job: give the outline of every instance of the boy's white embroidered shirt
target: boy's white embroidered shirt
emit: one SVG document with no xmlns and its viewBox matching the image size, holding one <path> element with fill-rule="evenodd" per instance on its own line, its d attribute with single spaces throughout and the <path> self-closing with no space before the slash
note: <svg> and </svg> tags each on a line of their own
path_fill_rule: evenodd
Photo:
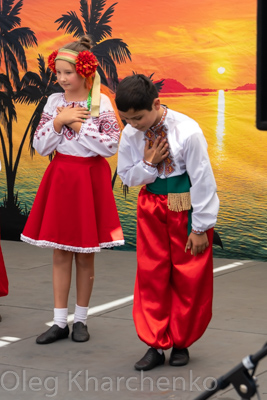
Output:
<svg viewBox="0 0 267 400">
<path fill-rule="evenodd" d="M 167 127 L 167 138 L 169 146 L 170 155 L 174 161 L 174 170 L 169 176 L 171 177 L 180 175 L 187 171 L 192 185 L 190 192 L 193 209 L 192 218 L 192 229 L 199 231 L 205 231 L 210 228 L 215 226 L 219 207 L 219 202 L 216 184 L 207 150 L 207 143 L 202 131 L 197 122 L 185 115 L 175 111 L 168 109 L 164 123 Z M 125 185 L 132 186 L 144 185 L 154 182 L 157 177 L 166 179 L 163 173 L 159 174 L 158 169 L 149 166 L 143 163 L 145 142 L 145 133 L 134 128 L 127 124 L 123 131 L 120 143 L 118 155 L 118 174 Z"/>
</svg>

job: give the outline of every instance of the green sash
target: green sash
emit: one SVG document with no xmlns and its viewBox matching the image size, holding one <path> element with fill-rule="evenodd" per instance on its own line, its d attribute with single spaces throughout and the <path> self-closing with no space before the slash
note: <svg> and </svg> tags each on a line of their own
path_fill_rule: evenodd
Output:
<svg viewBox="0 0 267 400">
<path fill-rule="evenodd" d="M 191 183 L 187 171 L 184 174 L 164 179 L 158 178 L 152 183 L 146 185 L 146 188 L 149 192 L 160 195 L 168 195 L 168 208 L 174 211 L 178 211 L 188 210 L 188 236 L 191 232 L 192 214 L 192 209 L 190 199 L 190 191 Z"/>
</svg>

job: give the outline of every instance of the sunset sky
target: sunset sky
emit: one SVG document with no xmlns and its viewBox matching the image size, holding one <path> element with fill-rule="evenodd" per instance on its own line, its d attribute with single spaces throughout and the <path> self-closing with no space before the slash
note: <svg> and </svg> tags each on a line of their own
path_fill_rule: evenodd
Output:
<svg viewBox="0 0 267 400">
<path fill-rule="evenodd" d="M 111 23 L 113 30 L 112 38 L 120 38 L 127 43 L 132 54 L 132 61 L 117 67 L 120 79 L 134 71 L 140 73 L 150 74 L 154 73 L 154 80 L 165 78 L 175 79 L 189 88 L 197 87 L 219 89 L 233 88 L 249 83 L 256 83 L 256 0 L 174 0 L 170 1 L 150 0 L 118 0 Z M 80 4 L 79 0 L 42 0 L 38 2 L 34 0 L 24 0 L 21 15 L 21 26 L 29 26 L 35 33 L 38 40 L 38 48 L 27 50 L 27 57 L 30 69 L 36 68 L 35 61 L 39 52 L 45 56 L 72 39 L 64 34 L 63 30 L 57 31 L 58 25 L 53 22 L 68 11 L 76 11 L 80 17 L 79 8 Z M 115 2 L 107 0 L 107 7 Z"/>
</svg>

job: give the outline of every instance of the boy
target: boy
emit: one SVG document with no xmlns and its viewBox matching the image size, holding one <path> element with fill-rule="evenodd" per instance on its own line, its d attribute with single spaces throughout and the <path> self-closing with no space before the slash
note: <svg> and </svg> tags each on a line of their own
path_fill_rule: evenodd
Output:
<svg viewBox="0 0 267 400">
<path fill-rule="evenodd" d="M 216 222 L 219 206 L 219 202 L 216 192 L 216 184 L 207 151 L 207 144 L 199 125 L 191 118 L 162 106 L 155 86 L 150 79 L 140 74 L 124 78 L 118 86 L 115 100 L 122 119 L 128 122 L 122 133 L 118 156 L 118 174 L 125 185 L 132 186 L 144 185 L 139 194 L 137 208 L 137 272 L 134 293 L 133 317 L 138 336 L 150 347 L 143 358 L 134 365 L 136 370 L 149 370 L 166 362 L 163 350 L 172 348 L 169 364 L 173 366 L 186 365 L 189 361 L 188 347 L 202 336 L 208 325 L 212 314 L 213 276 L 212 244 L 213 238 L 213 228 Z"/>
</svg>

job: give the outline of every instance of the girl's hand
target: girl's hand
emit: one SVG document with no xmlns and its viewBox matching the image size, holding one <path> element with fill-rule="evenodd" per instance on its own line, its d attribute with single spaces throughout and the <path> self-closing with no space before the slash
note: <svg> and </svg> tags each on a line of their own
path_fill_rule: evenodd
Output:
<svg viewBox="0 0 267 400">
<path fill-rule="evenodd" d="M 166 139 L 161 140 L 161 136 L 158 136 L 153 144 L 153 145 L 149 150 L 149 142 L 150 141 L 146 140 L 144 152 L 144 160 L 154 164 L 157 164 L 164 160 L 169 154 L 168 148 L 168 144 Z"/>
<path fill-rule="evenodd" d="M 191 250 L 191 255 L 193 255 L 195 256 L 200 253 L 204 253 L 205 249 L 209 246 L 209 243 L 208 238 L 206 232 L 202 234 L 196 234 L 192 232 L 191 232 L 188 238 L 185 248 L 185 252 L 188 252 L 186 251 Z"/>
<path fill-rule="evenodd" d="M 86 118 L 87 120 L 90 116 L 90 111 L 86 108 L 78 106 L 74 107 L 70 105 L 69 105 L 65 107 L 59 107 L 57 108 L 58 114 L 55 119 L 55 123 L 57 123 L 61 125 L 61 126 L 65 125 L 69 125 L 75 122 L 79 122 L 83 123 Z"/>
<path fill-rule="evenodd" d="M 57 107 L 56 112 L 57 110 L 57 114 L 58 114 L 65 108 L 62 106 L 61 107 Z"/>
</svg>

